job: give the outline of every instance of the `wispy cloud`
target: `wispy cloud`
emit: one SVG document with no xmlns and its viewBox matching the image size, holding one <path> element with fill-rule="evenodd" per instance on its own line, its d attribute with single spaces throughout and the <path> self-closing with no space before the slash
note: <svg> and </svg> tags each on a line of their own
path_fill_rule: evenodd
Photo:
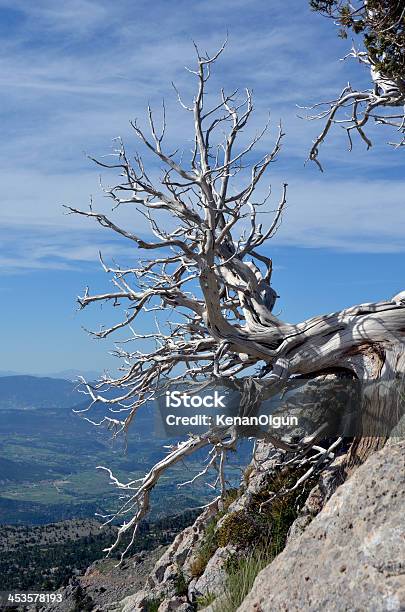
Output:
<svg viewBox="0 0 405 612">
<path fill-rule="evenodd" d="M 330 23 L 310 14 L 305 3 L 295 0 L 288 4 L 279 0 L 271 6 L 258 0 L 249 3 L 226 0 L 210 1 L 196 3 L 191 11 L 185 0 L 174 3 L 140 1 L 113 3 L 102 0 L 73 0 L 65 5 L 46 0 L 33 4 L 18 0 L 0 0 L 5 32 L 2 57 L 0 61 L 1 115 L 5 128 L 0 148 L 2 194 L 0 229 L 4 235 L 0 264 L 7 269 L 27 270 L 43 267 L 66 269 L 80 261 L 90 262 L 99 245 L 82 247 L 90 225 L 84 220 L 63 216 L 61 203 L 85 206 L 91 193 L 102 207 L 107 205 L 98 191 L 98 170 L 92 169 L 82 152 L 86 150 L 99 155 L 108 151 L 112 137 L 122 135 L 132 147 L 138 146 L 128 126 L 129 119 L 142 115 L 148 100 L 158 105 L 165 94 L 172 126 L 168 133 L 168 147 L 181 145 L 187 149 L 191 134 L 187 116 L 179 112 L 169 82 L 175 80 L 186 96 L 192 96 L 193 79 L 182 68 L 193 61 L 192 37 L 204 48 L 216 49 L 229 29 L 230 43 L 212 79 L 213 89 L 249 86 L 254 88 L 257 112 L 252 125 L 253 132 L 263 120 L 269 108 L 275 123 L 282 116 L 287 133 L 285 150 L 272 181 L 276 189 L 278 179 L 290 182 L 289 209 L 277 240 L 285 244 L 386 252 L 402 250 L 403 200 L 404 185 L 397 170 L 399 156 L 383 147 L 382 139 L 373 152 L 347 155 L 341 134 L 323 150 L 329 174 L 320 178 L 315 168 L 303 165 L 309 144 L 320 126 L 297 119 L 296 104 L 333 97 L 350 74 L 361 80 L 361 73 L 335 60 L 344 53 L 344 43 L 333 37 Z M 148 232 L 143 218 L 130 210 L 120 213 L 124 221 L 136 226 L 139 232 Z M 90 236 L 102 246 L 111 248 L 101 231 Z M 380 169 L 394 175 L 384 182 Z M 28 247 L 20 249 L 19 232 Z"/>
<path fill-rule="evenodd" d="M 349 180 L 329 181 L 326 186 L 323 180 L 301 181 L 291 181 L 289 192 L 289 204 L 285 217 L 285 221 L 281 227 L 276 239 L 279 244 L 312 247 L 323 247 L 355 252 L 405 252 L 404 232 L 405 222 L 405 208 L 404 204 L 405 182 L 376 180 L 366 181 Z"/>
<path fill-rule="evenodd" d="M 134 250 L 130 245 L 106 235 L 102 231 L 98 232 L 90 229 L 79 231 L 71 230 L 67 232 L 62 228 L 22 226 L 17 229 L 13 227 L 4 232 L 4 237 L 0 245 L 0 266 L 3 274 L 23 273 L 38 270 L 76 270 L 90 267 L 94 269 L 98 264 L 99 251 L 107 262 L 119 261 L 135 264 Z"/>
</svg>

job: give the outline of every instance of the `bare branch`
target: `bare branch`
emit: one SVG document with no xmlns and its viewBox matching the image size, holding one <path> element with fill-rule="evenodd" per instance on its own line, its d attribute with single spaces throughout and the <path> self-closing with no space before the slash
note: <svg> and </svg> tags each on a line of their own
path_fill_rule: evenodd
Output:
<svg viewBox="0 0 405 612">
<path fill-rule="evenodd" d="M 256 199 L 257 189 L 278 157 L 284 134 L 280 125 L 273 144 L 257 155 L 256 160 L 245 166 L 245 159 L 253 155 L 261 138 L 261 148 L 266 146 L 267 127 L 241 146 L 239 138 L 253 112 L 252 94 L 248 89 L 240 100 L 236 89 L 227 96 L 222 89 L 218 99 L 209 106 L 207 92 L 212 66 L 225 48 L 225 43 L 214 56 L 203 55 L 196 47 L 197 65 L 191 72 L 198 85 L 192 106 L 182 105 L 192 113 L 193 147 L 191 160 L 187 165 L 177 153 L 168 154 L 162 149 L 166 127 L 166 112 L 163 104 L 162 125 L 159 130 L 151 108 L 147 111 L 151 135 L 148 139 L 135 121 L 131 124 L 142 144 L 164 164 L 160 180 L 147 173 L 141 156 L 137 153 L 132 161 L 120 139 L 113 154 L 119 163 L 96 162 L 103 168 L 120 171 L 119 183 L 103 191 L 113 202 L 114 209 L 122 205 L 135 205 L 132 210 L 145 218 L 149 224 L 148 238 L 117 223 L 104 213 L 67 206 L 69 212 L 90 218 L 136 248 L 129 265 L 106 264 L 100 255 L 102 267 L 111 278 L 113 289 L 93 296 L 88 288 L 79 299 L 80 308 L 102 303 L 116 307 L 123 304 L 125 314 L 119 322 L 92 333 L 100 339 L 118 334 L 114 353 L 121 361 L 120 375 L 113 377 L 107 374 L 95 384 L 84 383 L 90 404 L 83 412 L 88 420 L 101 427 L 106 426 L 116 435 L 127 430 L 136 419 L 139 409 L 157 397 L 163 381 L 192 384 L 208 380 L 223 380 L 233 384 L 251 381 L 252 366 L 259 372 L 253 381 L 258 389 L 263 379 L 270 394 L 275 394 L 290 377 L 340 367 L 352 371 L 360 379 L 384 351 L 383 364 L 394 362 L 394 347 L 403 346 L 405 303 L 398 298 L 309 319 L 299 324 L 285 323 L 272 313 L 278 294 L 270 284 L 273 266 L 270 252 L 260 252 L 264 244 L 269 245 L 280 224 L 287 205 L 287 183 L 283 184 L 278 205 L 268 206 L 273 194 L 269 188 Z M 121 482 L 107 470 L 112 482 L 129 495 L 118 514 L 130 518 L 121 527 L 117 541 L 108 552 L 118 546 L 124 533 L 132 532 L 132 542 L 139 524 L 149 511 L 150 493 L 166 470 L 201 448 L 210 448 L 208 464 L 189 483 L 206 475 L 210 469 L 217 471 L 214 485 L 223 497 L 226 487 L 225 458 L 241 434 L 235 427 L 211 429 L 202 436 L 194 436 L 176 446 L 139 481 Z M 367 143 L 363 128 L 369 119 L 379 118 L 379 99 L 388 104 L 387 94 L 356 92 L 347 87 L 338 99 L 328 104 L 327 124 L 313 147 L 311 159 L 317 161 L 318 148 L 334 124 L 339 122 L 338 114 L 342 108 L 352 108 L 352 119 L 343 125 L 350 135 L 354 128 Z M 268 432 L 261 432 L 264 439 L 287 452 L 303 450 Z M 156 329 L 154 333 L 140 316 L 147 312 L 156 314 Z M 317 450 L 319 462 L 330 455 L 333 449 Z M 405 123 L 394 111 L 386 121 Z M 161 211 L 170 214 L 173 226 L 162 220 Z M 398 359 L 391 371 L 399 371 L 405 364 Z M 262 214 L 271 214 L 270 222 L 264 226 Z M 90 416 L 101 407 L 103 412 L 97 419 Z M 313 439 L 305 444 L 315 447 L 320 440 Z M 112 415 L 106 416 L 106 407 Z"/>
</svg>

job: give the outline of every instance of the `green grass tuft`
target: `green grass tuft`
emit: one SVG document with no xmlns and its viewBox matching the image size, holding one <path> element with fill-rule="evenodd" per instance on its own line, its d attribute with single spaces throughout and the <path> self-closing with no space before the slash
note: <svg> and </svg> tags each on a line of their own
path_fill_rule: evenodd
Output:
<svg viewBox="0 0 405 612">
<path fill-rule="evenodd" d="M 177 596 L 182 596 L 187 594 L 188 590 L 188 584 L 182 571 L 180 570 L 177 576 L 175 583 L 175 591 Z"/>
<path fill-rule="evenodd" d="M 191 566 L 191 573 L 193 577 L 198 577 L 202 575 L 206 567 L 208 562 L 218 547 L 216 532 L 217 517 L 215 517 L 207 524 L 203 539 L 197 551 L 196 556 Z"/>
<path fill-rule="evenodd" d="M 269 547 L 261 547 L 255 549 L 241 558 L 234 556 L 229 559 L 227 566 L 227 570 L 228 574 L 225 586 L 225 593 L 218 603 L 213 606 L 215 612 L 235 612 L 252 588 L 255 579 L 259 572 L 267 566 L 274 558 L 273 550 Z"/>
</svg>

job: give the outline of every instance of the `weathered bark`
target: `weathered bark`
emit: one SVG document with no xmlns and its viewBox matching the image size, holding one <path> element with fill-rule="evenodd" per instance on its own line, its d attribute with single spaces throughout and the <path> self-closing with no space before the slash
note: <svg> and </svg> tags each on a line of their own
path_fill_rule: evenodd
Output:
<svg viewBox="0 0 405 612">
<path fill-rule="evenodd" d="M 376 371 L 375 383 L 367 386 L 362 399 L 363 404 L 362 408 L 363 426 L 368 435 L 356 437 L 347 456 L 345 470 L 348 475 L 361 464 L 374 452 L 383 447 L 390 434 L 392 424 L 396 424 L 404 412 L 405 397 L 404 393 L 405 387 L 404 381 L 405 345 L 400 342 L 391 351 L 389 356 L 394 363 L 390 366 L 382 377 Z"/>
<path fill-rule="evenodd" d="M 87 410 L 101 404 L 110 408 L 111 416 L 104 415 L 97 425 L 105 424 L 117 431 L 127 430 L 140 407 L 155 398 L 163 379 L 187 382 L 210 378 L 236 381 L 254 365 L 268 395 L 276 392 L 293 376 L 315 375 L 326 370 L 345 369 L 360 381 L 377 380 L 386 384 L 405 372 L 403 353 L 405 334 L 405 291 L 387 301 L 361 305 L 294 324 L 282 322 L 272 313 L 277 294 L 271 285 L 272 261 L 259 248 L 277 232 L 286 203 L 287 185 L 283 185 L 278 205 L 272 209 L 273 219 L 268 228 L 264 228 L 258 217 L 269 196 L 257 202 L 254 195 L 257 186 L 279 153 L 283 135 L 280 125 L 273 149 L 249 166 L 247 177 L 245 160 L 267 128 L 235 153 L 235 141 L 246 125 L 253 110 L 251 92 L 241 101 L 221 91 L 219 104 L 205 109 L 205 87 L 210 75 L 210 67 L 222 50 L 213 57 L 201 56 L 197 49 L 197 93 L 191 106 L 180 104 L 193 115 L 194 147 L 190 162 L 185 164 L 180 156 L 165 153 L 162 147 L 165 125 L 164 111 L 162 133 L 158 135 L 151 109 L 147 109 L 152 137 L 147 138 L 136 122 L 132 123 L 136 136 L 167 167 L 158 186 L 152 183 L 138 154 L 132 164 L 123 144 L 119 142 L 116 164 L 97 163 L 103 167 L 119 169 L 123 182 L 105 191 L 116 207 L 122 205 L 139 207 L 148 220 L 155 240 L 148 240 L 120 226 L 105 214 L 68 207 L 71 212 L 89 217 L 145 252 L 153 251 L 154 255 L 129 268 L 103 266 L 106 272 L 113 275 L 114 292 L 91 296 L 87 288 L 79 302 L 82 309 L 96 302 L 128 303 L 125 320 L 93 334 L 102 339 L 123 328 L 129 330 L 130 338 L 116 347 L 116 354 L 123 359 L 122 375 L 117 378 L 106 376 L 96 385 L 86 385 L 92 401 Z M 149 509 L 150 492 L 167 469 L 191 453 L 206 446 L 213 447 L 209 465 L 218 472 L 216 482 L 222 496 L 224 489 L 224 462 L 227 451 L 234 447 L 239 433 L 225 426 L 177 445 L 139 481 L 122 484 L 109 473 L 114 483 L 130 495 L 120 512 L 133 517 L 121 527 L 119 535 L 136 527 Z M 134 331 L 138 316 L 149 309 L 160 313 L 156 332 L 147 334 Z M 161 210 L 169 212 L 176 219 L 177 227 L 168 232 L 152 214 Z M 128 348 L 153 337 L 157 348 L 145 352 Z M 218 128 L 228 127 L 224 140 L 212 142 Z M 269 442 L 288 450 L 286 443 L 270 435 Z M 252 398 L 247 396 L 240 405 L 243 410 Z M 239 182 L 230 189 L 230 182 L 236 174 Z M 111 388 L 121 390 L 113 396 L 107 393 Z"/>
</svg>

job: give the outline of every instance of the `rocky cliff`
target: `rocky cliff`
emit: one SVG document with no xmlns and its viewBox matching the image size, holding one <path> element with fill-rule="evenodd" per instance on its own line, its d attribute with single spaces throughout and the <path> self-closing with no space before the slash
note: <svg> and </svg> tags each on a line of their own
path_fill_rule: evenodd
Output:
<svg viewBox="0 0 405 612">
<path fill-rule="evenodd" d="M 121 569 L 106 569 L 103 562 L 94 565 L 65 592 L 65 610 L 111 612 L 192 612 L 203 609 L 207 612 L 260 612 L 297 611 L 322 612 L 399 611 L 405 609 L 405 558 L 404 525 L 405 443 L 403 434 L 389 439 L 384 447 L 370 456 L 367 461 L 347 477 L 344 468 L 348 449 L 343 445 L 319 473 L 295 486 L 305 470 L 288 465 L 288 456 L 264 443 L 258 445 L 254 460 L 243 474 L 241 488 L 229 491 L 225 501 L 208 506 L 192 525 L 181 532 L 169 547 L 129 558 Z"/>
<path fill-rule="evenodd" d="M 404 457 L 405 445 L 403 441 L 392 443 L 370 457 L 334 494 L 300 537 L 289 543 L 281 554 L 258 575 L 250 593 L 239 608 L 239 612 L 313 611 L 348 612 L 372 611 L 374 612 L 405 610 L 405 535 L 404 514 L 405 468 Z"/>
<path fill-rule="evenodd" d="M 296 469 L 290 471 L 281 465 L 283 461 L 281 453 L 264 444 L 260 445 L 256 460 L 246 471 L 241 489 L 230 493 L 222 509 L 216 505 L 208 508 L 193 525 L 182 532 L 155 565 L 143 589 L 123 599 L 115 609 L 119 612 L 152 611 L 166 612 L 177 610 L 183 612 L 204 609 L 208 612 L 227 612 L 238 609 L 242 612 L 313 611 L 398 611 L 404 609 L 405 569 L 404 520 L 405 442 L 402 438 L 391 438 L 383 449 L 375 453 L 344 482 L 341 468 L 345 458 L 344 448 L 316 480 L 310 480 L 290 493 L 267 503 L 277 490 L 288 488 L 299 475 Z"/>
</svg>

